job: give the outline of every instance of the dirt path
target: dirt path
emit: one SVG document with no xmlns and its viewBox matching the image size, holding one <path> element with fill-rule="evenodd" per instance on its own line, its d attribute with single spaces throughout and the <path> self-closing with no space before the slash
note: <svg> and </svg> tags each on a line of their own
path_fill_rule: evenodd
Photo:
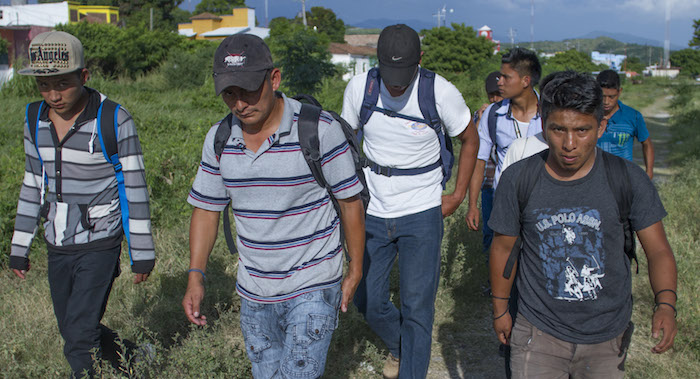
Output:
<svg viewBox="0 0 700 379">
<path fill-rule="evenodd" d="M 653 143 L 655 152 L 654 173 L 654 181 L 663 181 L 673 174 L 667 162 L 667 158 L 671 148 L 670 139 L 671 139 L 670 126 L 670 115 L 668 111 L 671 95 L 659 97 L 655 102 L 640 110 L 644 117 Z M 644 163 L 641 144 L 635 142 L 634 149 L 634 161 L 642 167 L 644 167 Z"/>
</svg>

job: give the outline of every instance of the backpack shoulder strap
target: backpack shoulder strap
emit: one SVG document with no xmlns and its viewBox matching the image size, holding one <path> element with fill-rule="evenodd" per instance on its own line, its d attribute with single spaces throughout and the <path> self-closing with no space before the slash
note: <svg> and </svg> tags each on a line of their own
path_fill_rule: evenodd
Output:
<svg viewBox="0 0 700 379">
<path fill-rule="evenodd" d="M 440 118 L 437 110 L 435 94 L 435 73 L 420 66 L 420 76 L 418 86 L 418 104 L 423 117 L 436 132 L 443 132 L 442 130 Z"/>
<path fill-rule="evenodd" d="M 380 87 L 380 80 L 379 71 L 376 67 L 369 70 L 367 76 L 362 104 L 360 111 L 360 128 L 366 124 L 371 116 L 378 102 Z"/>
<path fill-rule="evenodd" d="M 624 250 L 629 259 L 635 261 L 637 265 L 637 274 L 639 270 L 634 235 L 629 219 L 632 203 L 632 187 L 626 163 L 624 159 L 604 151 L 602 154 L 605 167 L 608 185 L 615 198 L 617 204 L 620 217 L 620 221 L 623 226 L 624 235 L 625 239 L 624 244 Z"/>
<path fill-rule="evenodd" d="M 36 137 L 38 133 L 39 123 L 42 110 L 45 104 L 45 101 L 40 101 L 27 104 L 25 112 L 25 117 L 27 122 L 27 126 L 33 143 L 36 149 L 37 156 L 43 169 L 43 160 L 40 154 L 37 138 Z M 48 176 L 44 173 L 44 183 L 48 186 Z"/>
<path fill-rule="evenodd" d="M 487 124 L 490 137 L 493 145 L 496 146 L 497 144 L 497 132 L 496 134 L 497 117 L 498 117 L 496 112 L 502 105 L 503 101 L 501 101 L 494 103 L 489 110 L 487 117 Z"/>
<path fill-rule="evenodd" d="M 548 150 L 545 150 L 527 159 L 517 176 L 516 187 L 518 201 L 520 212 L 520 221 L 522 230 L 523 215 L 531 194 L 539 178 L 541 173 L 544 168 L 548 153 Z M 503 274 L 504 278 L 508 279 L 517 260 L 522 247 L 522 235 L 519 235 L 511 251 L 505 266 Z"/>
<path fill-rule="evenodd" d="M 318 123 L 321 112 L 321 108 L 310 104 L 302 104 L 298 119 L 298 134 L 300 146 L 304 157 L 316 181 L 324 188 L 328 187 L 321 168 L 321 160 L 320 145 L 318 129 Z"/>
<path fill-rule="evenodd" d="M 224 149 L 227 142 L 231 134 L 231 129 L 232 125 L 233 117 L 232 113 L 230 113 L 223 119 L 222 119 L 217 128 L 214 140 L 214 144 L 213 148 L 217 161 L 219 161 Z"/>
<path fill-rule="evenodd" d="M 117 103 L 108 99 L 104 99 L 99 106 L 96 121 L 98 123 L 97 132 L 98 137 L 104 157 L 113 166 L 117 183 L 118 194 L 120 202 L 120 206 L 123 232 L 127 242 L 130 260 L 133 265 L 132 252 L 130 238 L 129 215 L 130 217 L 128 201 L 126 193 L 124 174 L 122 170 L 122 166 L 119 160 L 118 147 L 119 128 L 118 117 L 119 110 L 121 106 Z"/>
</svg>

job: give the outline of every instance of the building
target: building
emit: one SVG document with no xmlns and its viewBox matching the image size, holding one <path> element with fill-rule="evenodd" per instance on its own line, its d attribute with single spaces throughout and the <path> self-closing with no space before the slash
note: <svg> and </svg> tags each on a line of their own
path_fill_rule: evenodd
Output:
<svg viewBox="0 0 700 379">
<path fill-rule="evenodd" d="M 491 28 L 486 25 L 485 25 L 478 29 L 477 33 L 477 37 L 483 37 L 492 42 L 495 44 L 494 53 L 500 52 L 501 48 L 500 41 L 498 40 L 494 40 L 493 37 L 493 31 Z"/>
<path fill-rule="evenodd" d="M 190 39 L 205 40 L 219 40 L 235 34 L 253 34 L 265 39 L 269 34 L 269 28 L 262 28 L 255 26 L 255 9 L 251 8 L 234 8 L 231 15 L 217 15 L 209 13 L 204 13 L 190 17 L 191 23 L 178 24 L 178 33 Z"/>
<path fill-rule="evenodd" d="M 621 71 L 623 62 L 626 58 L 626 55 L 611 54 L 601 53 L 597 51 L 591 51 L 591 59 L 593 63 L 598 64 L 604 64 L 610 67 L 610 69 L 617 71 Z"/>
<path fill-rule="evenodd" d="M 82 21 L 107 23 L 116 24 L 119 20 L 119 7 L 90 5 L 81 5 L 77 2 L 65 1 L 58 3 L 27 4 L 4 6 L 0 6 L 0 37 L 9 42 L 7 59 L 0 57 L 0 74 L 0 84 L 12 77 L 13 65 L 18 58 L 23 59 L 27 56 L 27 50 L 30 42 L 36 35 L 53 29 L 58 24 L 76 23 Z"/>
<path fill-rule="evenodd" d="M 681 68 L 677 67 L 670 67 L 666 68 L 658 65 L 653 65 L 655 66 L 650 66 L 645 69 L 644 74 L 653 77 L 663 77 L 672 79 L 677 77 L 680 73 Z"/>
<path fill-rule="evenodd" d="M 330 43 L 329 50 L 332 53 L 331 62 L 336 65 L 340 64 L 347 68 L 343 76 L 343 80 L 347 81 L 355 75 L 366 72 L 376 65 L 377 60 L 376 57 L 377 54 L 376 47 L 364 46 L 355 46 L 348 44 L 334 43 Z"/>
</svg>

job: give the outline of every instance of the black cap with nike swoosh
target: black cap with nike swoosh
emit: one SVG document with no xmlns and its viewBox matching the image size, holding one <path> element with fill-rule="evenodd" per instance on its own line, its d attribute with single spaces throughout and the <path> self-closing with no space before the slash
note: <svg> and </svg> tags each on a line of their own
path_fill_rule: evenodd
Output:
<svg viewBox="0 0 700 379">
<path fill-rule="evenodd" d="M 420 39 L 416 31 L 404 24 L 395 24 L 387 27 L 383 29 L 379 37 L 377 47 L 377 54 L 379 62 L 379 69 L 381 78 L 386 85 L 395 86 L 407 86 L 411 84 L 417 72 L 417 67 L 420 61 L 421 55 L 421 50 Z"/>
</svg>

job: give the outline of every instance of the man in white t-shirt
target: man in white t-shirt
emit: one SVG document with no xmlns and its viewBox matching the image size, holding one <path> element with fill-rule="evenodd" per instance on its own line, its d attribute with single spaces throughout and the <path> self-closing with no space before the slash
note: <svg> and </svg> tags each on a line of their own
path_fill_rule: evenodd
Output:
<svg viewBox="0 0 700 379">
<path fill-rule="evenodd" d="M 478 192 L 482 184 L 485 164 L 489 158 L 492 147 L 496 146 L 497 165 L 493 185 L 494 191 L 497 187 L 499 178 L 503 170 L 502 166 L 507 150 L 514 139 L 532 136 L 542 131 L 542 127 L 537 95 L 534 89 L 539 81 L 541 74 L 541 66 L 535 52 L 522 48 L 514 48 L 502 57 L 501 76 L 498 83 L 501 94 L 506 100 L 493 104 L 485 110 L 479 124 L 479 130 L 480 144 L 477 163 L 470 184 L 469 208 L 466 220 L 469 228 L 473 230 L 478 230 L 479 224 L 479 210 L 477 206 Z M 495 140 L 490 136 L 494 125 L 489 125 L 490 121 L 495 121 Z"/>
<path fill-rule="evenodd" d="M 384 377 L 425 378 L 430 360 L 431 338 L 435 297 L 439 281 L 440 263 L 440 249 L 443 233 L 443 217 L 452 214 L 464 199 L 475 163 L 478 146 L 478 136 L 471 120 L 471 113 L 456 87 L 443 78 L 419 67 L 421 52 L 419 35 L 408 26 L 400 24 L 384 28 L 378 40 L 379 69 L 353 77 L 345 90 L 342 116 L 355 130 L 362 130 L 364 137 L 363 149 L 366 156 L 378 169 L 364 168 L 371 199 L 367 209 L 366 228 L 366 243 L 363 278 L 357 291 L 355 302 L 370 326 L 385 342 L 390 353 L 384 371 Z M 442 132 L 445 139 L 456 137 L 462 142 L 454 192 L 443 196 L 443 173 L 441 155 L 444 150 L 440 141 Z M 419 106 L 419 87 L 426 76 L 434 75 L 434 102 L 442 129 L 433 130 Z M 389 274 L 398 253 L 401 308 L 397 309 L 391 301 L 389 291 Z M 363 126 L 363 104 L 366 93 L 376 92 L 379 86 L 377 103 Z"/>
</svg>

